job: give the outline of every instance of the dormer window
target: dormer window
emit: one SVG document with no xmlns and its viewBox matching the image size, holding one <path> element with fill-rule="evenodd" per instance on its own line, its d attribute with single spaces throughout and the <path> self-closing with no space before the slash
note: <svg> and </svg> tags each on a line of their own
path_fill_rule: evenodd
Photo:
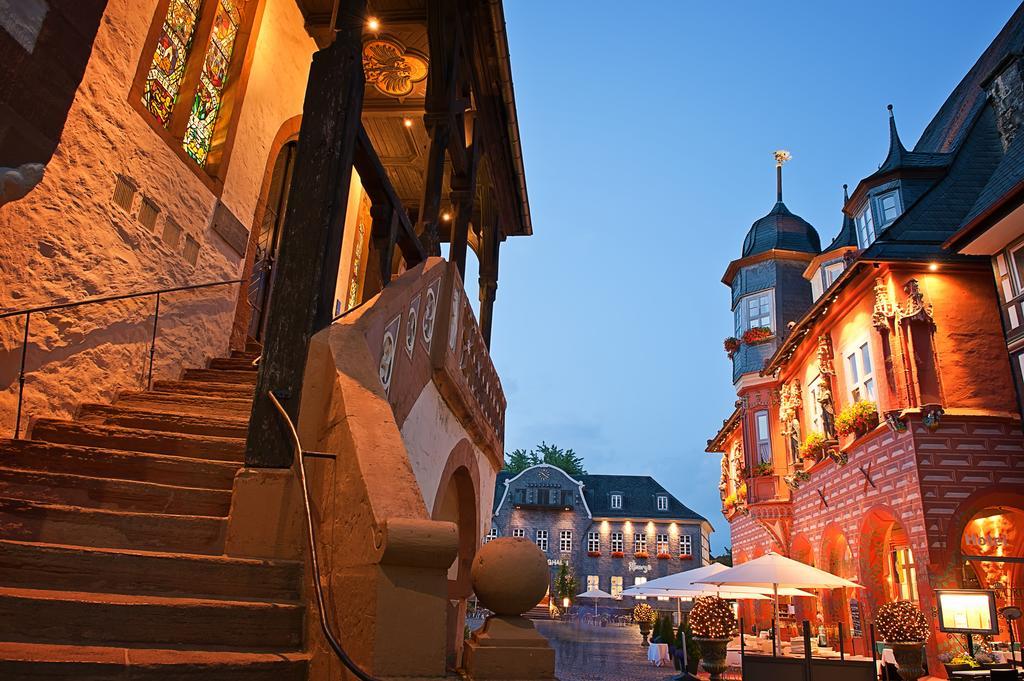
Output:
<svg viewBox="0 0 1024 681">
<path fill-rule="evenodd" d="M 828 289 L 831 285 L 840 275 L 844 269 L 844 263 L 840 261 L 838 262 L 830 263 L 822 268 L 822 274 L 824 286 L 824 289 Z"/>
<path fill-rule="evenodd" d="M 898 191 L 891 191 L 880 195 L 876 199 L 877 203 L 881 227 L 887 226 L 894 221 L 900 215 L 901 209 Z"/>
<path fill-rule="evenodd" d="M 620 510 L 622 509 L 622 493 L 613 493 L 610 497 L 610 508 Z"/>
<path fill-rule="evenodd" d="M 656 507 L 658 511 L 667 511 L 669 507 L 668 500 L 668 496 L 664 495 L 657 495 L 656 500 Z"/>
<path fill-rule="evenodd" d="M 772 316 L 772 305 L 773 291 L 769 290 L 741 297 L 735 309 L 736 336 L 741 337 L 745 331 L 755 328 L 765 327 L 774 331 Z"/>
<path fill-rule="evenodd" d="M 855 223 L 858 243 L 861 248 L 865 248 L 871 244 L 876 236 L 871 208 L 869 200 L 855 218 Z"/>
</svg>

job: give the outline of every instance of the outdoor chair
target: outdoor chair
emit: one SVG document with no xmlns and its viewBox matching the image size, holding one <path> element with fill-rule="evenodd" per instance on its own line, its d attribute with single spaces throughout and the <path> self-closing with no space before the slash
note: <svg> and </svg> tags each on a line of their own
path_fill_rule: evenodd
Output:
<svg viewBox="0 0 1024 681">
<path fill-rule="evenodd" d="M 991 668 L 990 675 L 991 681 L 1017 681 L 1018 677 L 1017 670 L 1012 668 Z"/>
</svg>

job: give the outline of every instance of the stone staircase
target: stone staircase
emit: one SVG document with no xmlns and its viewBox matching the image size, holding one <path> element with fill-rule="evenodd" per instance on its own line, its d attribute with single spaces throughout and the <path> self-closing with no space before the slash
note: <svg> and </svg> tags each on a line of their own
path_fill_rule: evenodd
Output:
<svg viewBox="0 0 1024 681">
<path fill-rule="evenodd" d="M 306 679 L 308 657 L 302 652 L 304 609 L 300 602 L 302 562 L 232 558 L 223 555 L 233 476 L 241 465 L 256 371 L 252 364 L 259 346 L 247 346 L 246 351 L 211 361 L 208 368 L 186 370 L 179 381 L 155 381 L 151 391 L 122 393 L 112 404 L 82 404 L 76 420 L 36 419 L 27 440 L 0 440 L 0 679 L 138 680 L 142 679 L 280 681 Z"/>
</svg>

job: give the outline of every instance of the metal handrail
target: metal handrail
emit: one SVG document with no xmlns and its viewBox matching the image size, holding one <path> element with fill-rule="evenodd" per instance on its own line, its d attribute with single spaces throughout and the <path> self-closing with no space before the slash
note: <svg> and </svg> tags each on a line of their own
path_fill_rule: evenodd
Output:
<svg viewBox="0 0 1024 681">
<path fill-rule="evenodd" d="M 0 311 L 0 319 L 22 316 L 25 317 L 18 381 L 19 385 L 15 428 L 13 437 L 17 440 L 20 436 L 25 378 L 25 368 L 30 329 L 31 315 L 53 311 L 123 300 L 155 296 L 152 331 L 150 342 L 146 384 L 149 389 L 152 385 L 152 373 L 159 318 L 161 296 L 165 294 L 243 283 L 243 279 L 233 279 L 158 289 L 86 299 L 67 303 L 57 303 L 14 310 Z"/>
</svg>

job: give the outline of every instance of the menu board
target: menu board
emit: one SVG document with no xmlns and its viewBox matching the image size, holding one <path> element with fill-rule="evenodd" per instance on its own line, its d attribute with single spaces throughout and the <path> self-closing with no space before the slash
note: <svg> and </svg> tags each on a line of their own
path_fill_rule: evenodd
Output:
<svg viewBox="0 0 1024 681">
<path fill-rule="evenodd" d="M 855 638 L 863 637 L 863 631 L 860 604 L 856 599 L 850 599 L 849 603 L 852 629 L 852 637 Z"/>
<path fill-rule="evenodd" d="M 952 633 L 998 634 L 998 625 L 994 590 L 936 590 L 940 631 Z"/>
</svg>

